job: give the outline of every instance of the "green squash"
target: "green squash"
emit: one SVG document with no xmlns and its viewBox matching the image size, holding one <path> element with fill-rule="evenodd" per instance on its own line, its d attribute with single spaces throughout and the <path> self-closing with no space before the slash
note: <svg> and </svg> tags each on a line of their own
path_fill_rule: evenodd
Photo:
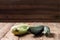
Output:
<svg viewBox="0 0 60 40">
<path fill-rule="evenodd" d="M 29 28 L 29 26 L 25 24 L 21 24 L 19 25 L 13 26 L 11 30 L 14 35 L 21 35 L 26 34 Z"/>
<path fill-rule="evenodd" d="M 35 35 L 39 35 L 43 32 L 44 28 L 44 26 L 38 26 L 34 27 L 30 27 L 28 31 Z"/>
</svg>

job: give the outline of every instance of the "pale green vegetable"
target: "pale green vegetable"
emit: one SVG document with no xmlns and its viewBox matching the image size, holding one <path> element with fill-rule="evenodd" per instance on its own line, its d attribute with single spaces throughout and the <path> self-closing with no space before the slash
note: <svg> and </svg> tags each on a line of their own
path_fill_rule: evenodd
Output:
<svg viewBox="0 0 60 40">
<path fill-rule="evenodd" d="M 28 24 L 18 24 L 20 25 L 13 26 L 11 30 L 14 35 L 22 35 L 26 33 L 27 33 L 27 32 L 29 28 Z"/>
</svg>

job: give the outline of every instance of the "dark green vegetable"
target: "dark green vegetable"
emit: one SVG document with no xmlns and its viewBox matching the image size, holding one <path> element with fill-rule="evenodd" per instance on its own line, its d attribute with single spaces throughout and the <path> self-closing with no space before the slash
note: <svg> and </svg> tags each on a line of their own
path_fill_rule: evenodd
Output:
<svg viewBox="0 0 60 40">
<path fill-rule="evenodd" d="M 44 29 L 44 26 L 38 26 L 34 27 L 30 27 L 28 31 L 35 35 L 38 35 L 42 33 Z"/>
</svg>

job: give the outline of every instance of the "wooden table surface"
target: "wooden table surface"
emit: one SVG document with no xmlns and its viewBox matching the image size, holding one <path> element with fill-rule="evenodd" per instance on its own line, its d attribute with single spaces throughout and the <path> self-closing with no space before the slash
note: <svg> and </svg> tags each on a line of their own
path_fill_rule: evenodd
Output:
<svg viewBox="0 0 60 40">
<path fill-rule="evenodd" d="M 19 36 L 14 36 L 11 32 L 10 28 L 11 30 L 11 26 L 12 28 L 15 24 L 16 25 L 21 23 L 0 23 L 0 40 L 60 40 L 60 31 L 59 33 L 60 29 L 60 23 L 49 23 L 37 22 L 39 23 L 35 22 L 31 23 L 33 22 L 27 24 L 30 24 L 31 26 L 34 25 L 45 25 L 49 26 L 51 31 L 52 35 L 51 35 L 48 37 L 44 36 L 44 34 L 41 38 L 40 36 L 38 37 L 34 37 L 34 35 L 32 34 L 28 34 L 24 36 L 18 37 Z"/>
</svg>

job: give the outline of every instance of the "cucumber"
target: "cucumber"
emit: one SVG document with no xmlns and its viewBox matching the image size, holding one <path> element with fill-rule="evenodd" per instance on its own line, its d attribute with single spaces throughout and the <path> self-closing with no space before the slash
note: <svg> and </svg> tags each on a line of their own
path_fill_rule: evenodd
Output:
<svg viewBox="0 0 60 40">
<path fill-rule="evenodd" d="M 38 26 L 34 27 L 30 27 L 28 31 L 35 35 L 38 35 L 42 33 L 44 29 L 44 26 Z"/>
</svg>

